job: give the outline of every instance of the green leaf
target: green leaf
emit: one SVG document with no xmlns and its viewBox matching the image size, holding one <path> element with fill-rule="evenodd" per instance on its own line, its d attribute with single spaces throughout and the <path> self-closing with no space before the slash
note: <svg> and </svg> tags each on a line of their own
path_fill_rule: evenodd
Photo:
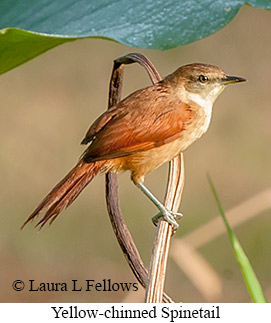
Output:
<svg viewBox="0 0 271 323">
<path fill-rule="evenodd" d="M 271 9 L 271 1 L 269 0 L 251 0 L 246 3 L 252 6 L 264 9 Z"/>
<path fill-rule="evenodd" d="M 127 45 L 141 48 L 168 49 L 189 43 L 205 37 L 217 31 L 231 21 L 245 1 L 241 0 L 204 0 L 200 1 L 192 0 L 131 0 L 67 0 L 63 1 L 47 0 L 0 0 L 1 7 L 0 14 L 0 36 L 0 73 L 7 71 L 40 54 L 60 44 L 80 38 L 95 37 L 110 39 Z M 251 0 L 246 3 L 256 7 L 271 9 L 270 0 Z"/>
<path fill-rule="evenodd" d="M 223 209 L 211 178 L 208 175 L 208 180 L 214 196 L 221 216 L 227 229 L 228 234 L 236 259 L 240 266 L 243 277 L 251 297 L 254 302 L 261 303 L 265 303 L 267 302 L 264 295 L 258 280 L 250 263 L 236 236 L 232 230 L 227 220 Z"/>
<path fill-rule="evenodd" d="M 68 41 L 72 41 L 73 39 L 67 39 L 52 37 L 45 37 L 39 34 L 24 31 L 19 29 L 9 28 L 0 31 L 0 75 L 11 69 L 35 57 L 48 50 Z"/>
</svg>

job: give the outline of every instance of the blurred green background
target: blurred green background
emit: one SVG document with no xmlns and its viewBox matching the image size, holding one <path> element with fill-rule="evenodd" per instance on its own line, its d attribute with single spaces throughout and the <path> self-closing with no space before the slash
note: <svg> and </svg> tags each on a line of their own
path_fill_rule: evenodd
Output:
<svg viewBox="0 0 271 323">
<path fill-rule="evenodd" d="M 220 66 L 226 73 L 247 78 L 249 82 L 228 87 L 216 102 L 211 126 L 208 133 L 185 152 L 186 180 L 181 209 L 184 214 L 180 228 L 172 240 L 178 239 L 217 216 L 218 212 L 206 178 L 207 172 L 212 177 L 225 210 L 228 210 L 271 186 L 271 151 L 270 147 L 271 131 L 270 85 L 271 65 L 270 12 L 244 6 L 228 26 L 210 37 L 186 46 L 169 51 L 143 50 L 131 48 L 109 41 L 94 39 L 83 40 L 63 45 L 48 52 L 20 67 L 1 76 L 0 81 L 1 108 L 0 129 L 1 151 L 0 170 L 1 174 L 0 279 L 0 302 L 108 302 L 143 301 L 141 289 L 130 294 L 123 292 L 32 292 L 28 291 L 30 279 L 36 280 L 36 285 L 42 282 L 66 282 L 71 290 L 71 280 L 76 279 L 83 285 L 86 279 L 94 279 L 97 283 L 109 278 L 113 282 L 136 282 L 118 246 L 107 216 L 104 193 L 104 176 L 99 176 L 84 191 L 72 206 L 60 215 L 53 225 L 38 232 L 31 223 L 21 232 L 20 226 L 44 196 L 69 170 L 76 162 L 84 148 L 79 144 L 89 126 L 107 107 L 108 84 L 111 73 L 113 59 L 131 52 L 141 52 L 151 59 L 163 77 L 182 65 L 193 62 L 203 62 Z M 149 262 L 155 231 L 150 218 L 156 213 L 156 209 L 130 181 L 129 174 L 120 174 L 120 196 L 123 213 L 146 266 Z M 271 237 L 270 208 L 267 208 L 235 229 L 261 283 L 267 299 L 271 301 L 271 264 L 270 255 Z M 202 246 L 199 251 L 213 267 L 223 281 L 222 290 L 213 301 L 220 302 L 249 302 L 250 299 L 233 255 L 227 236 L 224 234 Z M 169 259 L 165 291 L 177 301 L 188 302 L 204 302 L 208 301 L 171 258 Z M 125 68 L 124 95 L 151 83 L 142 68 L 135 64 Z M 146 177 L 146 184 L 159 198 L 163 198 L 167 174 L 167 164 Z M 26 283 L 25 290 L 19 292 L 12 289 L 12 282 L 19 279 Z"/>
</svg>

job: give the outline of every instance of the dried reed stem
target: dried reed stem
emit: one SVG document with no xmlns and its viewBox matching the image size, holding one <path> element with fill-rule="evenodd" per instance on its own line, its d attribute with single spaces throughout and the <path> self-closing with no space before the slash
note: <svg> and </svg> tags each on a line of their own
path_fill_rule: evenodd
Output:
<svg viewBox="0 0 271 323">
<path fill-rule="evenodd" d="M 158 224 L 152 252 L 149 271 L 147 288 L 146 289 L 145 302 L 152 303 L 160 303 L 162 302 L 165 279 L 167 262 L 172 234 L 172 226 L 165 220 L 161 219 Z M 183 154 L 181 154 L 172 161 L 170 163 L 169 175 L 167 189 L 164 203 L 167 208 L 173 211 L 177 211 L 181 200 L 184 182 L 184 163 Z"/>
<path fill-rule="evenodd" d="M 106 194 L 107 206 L 113 229 L 126 259 L 134 274 L 142 286 L 146 288 L 147 275 L 147 271 L 144 266 L 136 247 L 131 235 L 124 221 L 119 204 L 118 191 L 118 182 L 117 175 L 110 172 L 106 176 Z M 123 68 L 124 64 L 130 64 L 136 62 L 143 66 L 148 73 L 153 83 L 158 82 L 161 78 L 159 74 L 151 62 L 143 55 L 135 53 L 132 53 L 114 60 L 114 65 L 110 83 L 108 107 L 117 104 L 121 97 L 121 93 L 123 74 Z M 171 169 L 169 177 L 171 184 L 168 184 L 168 192 L 167 196 L 171 196 L 170 200 L 174 201 L 172 205 L 166 205 L 170 208 L 174 204 L 173 208 L 177 207 L 179 198 L 178 197 L 178 190 L 172 188 L 172 185 L 177 185 L 176 176 L 171 172 L 177 167 L 176 162 L 171 165 Z M 169 296 L 164 293 L 163 292 L 161 297 L 164 302 L 173 302 Z"/>
</svg>

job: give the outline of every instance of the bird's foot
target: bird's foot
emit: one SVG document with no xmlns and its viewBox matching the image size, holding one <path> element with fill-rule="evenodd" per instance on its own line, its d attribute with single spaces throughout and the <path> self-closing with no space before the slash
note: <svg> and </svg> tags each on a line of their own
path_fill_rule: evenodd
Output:
<svg viewBox="0 0 271 323">
<path fill-rule="evenodd" d="M 173 226 L 173 232 L 175 233 L 177 230 L 179 226 L 179 225 L 176 220 L 178 220 L 184 215 L 182 214 L 177 212 L 171 211 L 165 208 L 166 209 L 162 210 L 154 216 L 152 218 L 152 222 L 156 225 L 161 217 L 163 217 L 165 221 L 166 221 Z"/>
</svg>

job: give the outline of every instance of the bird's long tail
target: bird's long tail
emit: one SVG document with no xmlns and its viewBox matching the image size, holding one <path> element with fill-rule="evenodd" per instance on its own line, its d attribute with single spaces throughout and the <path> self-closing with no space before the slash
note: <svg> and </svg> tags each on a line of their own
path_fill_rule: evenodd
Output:
<svg viewBox="0 0 271 323">
<path fill-rule="evenodd" d="M 75 167 L 60 181 L 44 199 L 33 212 L 24 223 L 21 228 L 22 229 L 27 223 L 31 221 L 41 213 L 41 212 L 45 212 L 44 217 L 36 224 L 41 228 L 45 225 L 47 221 L 51 224 L 56 218 L 62 210 L 70 205 L 93 178 L 104 168 L 106 161 L 98 161 L 91 163 L 86 163 L 81 159 Z"/>
</svg>

